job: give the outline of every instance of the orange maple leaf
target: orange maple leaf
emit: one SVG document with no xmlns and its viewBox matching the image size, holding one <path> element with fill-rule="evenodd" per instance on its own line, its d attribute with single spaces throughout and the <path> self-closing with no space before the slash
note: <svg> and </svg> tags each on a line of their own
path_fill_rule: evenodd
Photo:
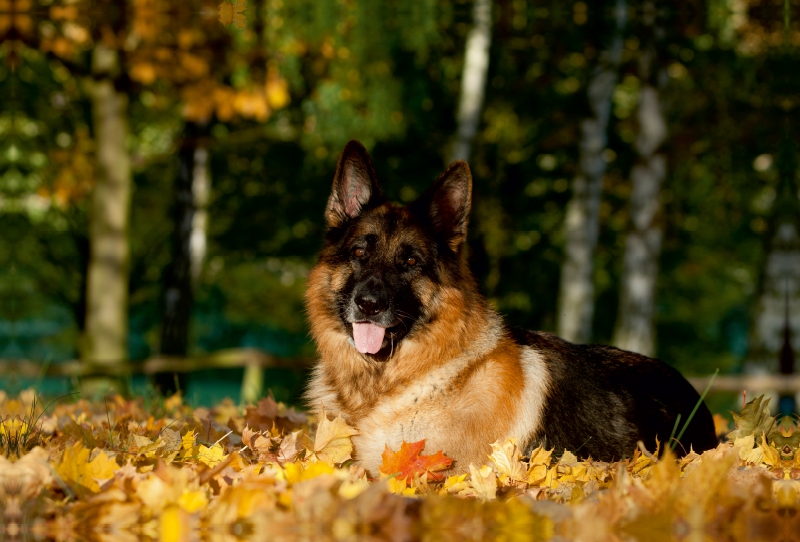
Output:
<svg viewBox="0 0 800 542">
<path fill-rule="evenodd" d="M 433 481 L 440 481 L 444 479 L 444 475 L 433 472 L 448 469 L 453 461 L 444 455 L 441 450 L 432 455 L 420 455 L 425 445 L 425 439 L 412 443 L 402 442 L 400 450 L 394 453 L 386 444 L 382 457 L 382 463 L 379 469 L 381 473 L 389 475 L 397 474 L 397 480 L 408 480 L 413 478 L 415 474 L 428 473 L 428 478 Z"/>
</svg>

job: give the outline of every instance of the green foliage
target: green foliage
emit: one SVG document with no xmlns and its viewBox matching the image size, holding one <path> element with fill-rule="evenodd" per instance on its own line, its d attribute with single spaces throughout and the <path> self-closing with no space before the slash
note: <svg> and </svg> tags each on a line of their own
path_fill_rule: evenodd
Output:
<svg viewBox="0 0 800 542">
<path fill-rule="evenodd" d="M 202 34 L 225 38 L 211 74 L 221 84 L 240 89 L 253 83 L 256 74 L 275 69 L 288 84 L 289 102 L 261 123 L 250 118 L 212 118 L 207 125 L 211 180 L 206 267 L 198 282 L 192 348 L 201 351 L 288 336 L 286 349 L 308 352 L 302 303 L 304 274 L 313 264 L 323 231 L 322 215 L 339 149 L 354 137 L 368 146 L 387 197 L 405 203 L 420 195 L 443 168 L 452 140 L 472 1 L 322 0 L 267 2 L 247 1 L 247 29 Z M 666 6 L 666 34 L 658 45 L 669 121 L 668 178 L 662 194 L 664 237 L 657 296 L 658 356 L 686 372 L 736 371 L 746 355 L 748 326 L 761 270 L 765 234 L 778 179 L 777 156 L 785 115 L 796 115 L 796 50 L 771 48 L 748 34 L 766 15 L 749 12 L 750 27 L 739 27 L 726 2 L 714 0 L 692 17 Z M 486 101 L 470 161 L 474 177 L 474 206 L 468 243 L 471 265 L 490 300 L 516 326 L 553 330 L 563 243 L 563 219 L 578 154 L 580 123 L 587 115 L 586 85 L 607 41 L 607 20 L 613 1 L 596 3 L 512 2 L 495 4 Z M 16 45 L 0 47 L 0 341 L 0 357 L 66 358 L 74 356 L 84 317 L 88 227 L 87 211 L 94 147 L 88 98 L 78 67 L 88 65 L 91 51 L 80 51 L 68 60 L 38 46 L 34 35 L 26 35 Z M 166 81 L 134 82 L 127 86 L 135 183 L 132 203 L 130 304 L 133 354 L 144 357 L 158 349 L 162 278 L 170 259 L 171 197 L 183 124 L 179 92 Z M 608 343 L 614 326 L 630 195 L 631 144 L 639 130 L 635 112 L 641 86 L 637 57 L 641 41 L 640 1 L 632 2 L 619 83 L 614 93 L 595 276 L 597 303 L 592 340 Z M 166 33 L 154 42 L 175 47 L 179 36 Z M 36 19 L 37 24 L 61 28 L 61 23 Z M 253 30 L 264 27 L 263 41 Z"/>
</svg>

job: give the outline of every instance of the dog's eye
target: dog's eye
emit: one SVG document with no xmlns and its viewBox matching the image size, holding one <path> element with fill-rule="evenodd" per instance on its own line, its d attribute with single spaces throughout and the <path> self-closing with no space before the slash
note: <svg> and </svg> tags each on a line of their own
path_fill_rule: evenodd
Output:
<svg viewBox="0 0 800 542">
<path fill-rule="evenodd" d="M 366 250 L 363 248 L 358 247 L 353 250 L 353 254 L 357 257 L 362 257 L 366 254 Z"/>
<path fill-rule="evenodd" d="M 417 263 L 417 259 L 414 257 L 410 257 L 406 260 L 406 264 L 409 266 L 415 266 Z"/>
</svg>

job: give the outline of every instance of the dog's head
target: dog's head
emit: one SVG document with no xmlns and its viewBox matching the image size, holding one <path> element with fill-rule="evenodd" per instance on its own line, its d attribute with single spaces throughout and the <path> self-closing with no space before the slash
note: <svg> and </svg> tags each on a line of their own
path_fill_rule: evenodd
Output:
<svg viewBox="0 0 800 542">
<path fill-rule="evenodd" d="M 315 301 L 324 307 L 328 326 L 335 325 L 349 337 L 350 344 L 362 354 L 377 360 L 387 360 L 401 343 L 437 317 L 437 307 L 442 306 L 441 293 L 443 288 L 471 286 L 472 280 L 462 258 L 471 200 L 471 174 L 465 161 L 455 161 L 417 201 L 402 207 L 387 201 L 380 189 L 368 153 L 360 143 L 351 140 L 340 156 L 325 214 L 328 228 L 317 268 L 326 270 L 325 290 L 309 288 L 309 306 L 313 325 Z"/>
</svg>

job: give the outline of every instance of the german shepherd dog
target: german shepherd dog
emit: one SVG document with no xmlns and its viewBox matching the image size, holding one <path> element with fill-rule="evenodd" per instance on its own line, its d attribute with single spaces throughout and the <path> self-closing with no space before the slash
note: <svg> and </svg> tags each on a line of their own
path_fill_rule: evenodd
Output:
<svg viewBox="0 0 800 542">
<path fill-rule="evenodd" d="M 450 472 L 466 472 L 470 463 L 484 464 L 492 443 L 512 436 L 527 454 L 540 443 L 561 453 L 565 449 L 606 462 L 631 456 L 640 440 L 652 451 L 658 437 L 663 447 L 671 436 L 678 414 L 685 421 L 700 398 L 691 385 L 673 368 L 658 360 L 608 346 L 571 344 L 549 333 L 511 330 L 483 298 L 465 262 L 464 246 L 471 203 L 472 179 L 465 161 L 454 161 L 418 200 L 404 207 L 388 202 L 381 192 L 368 154 L 360 142 L 350 141 L 340 156 L 325 214 L 327 230 L 318 263 L 310 273 L 305 301 L 319 357 L 305 397 L 313 411 L 340 414 L 360 432 L 353 439 L 355 460 L 375 477 L 385 445 L 396 451 L 402 443 L 426 439 L 425 453 L 443 452 L 454 460 Z M 683 435 L 676 451 L 702 451 L 717 446 L 712 416 L 706 406 L 701 404 Z"/>
</svg>

